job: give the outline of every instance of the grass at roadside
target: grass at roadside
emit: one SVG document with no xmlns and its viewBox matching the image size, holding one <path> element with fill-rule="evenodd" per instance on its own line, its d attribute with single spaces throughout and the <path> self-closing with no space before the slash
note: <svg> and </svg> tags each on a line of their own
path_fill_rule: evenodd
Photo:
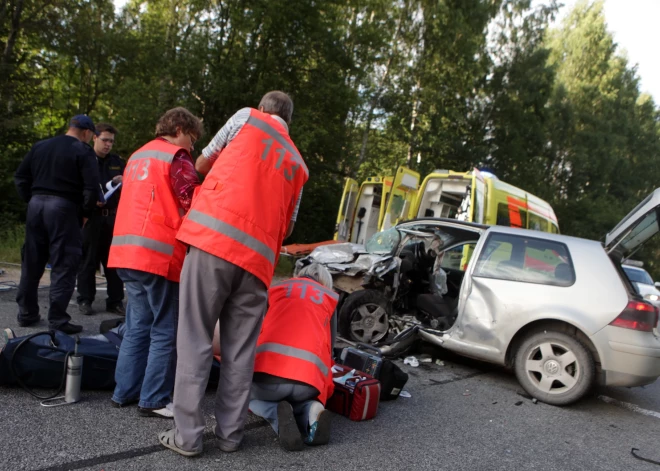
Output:
<svg viewBox="0 0 660 471">
<path fill-rule="evenodd" d="M 0 230 L 0 262 L 20 263 L 21 259 L 20 251 L 23 243 L 25 234 L 23 225 L 18 225 L 11 227 Z"/>
</svg>

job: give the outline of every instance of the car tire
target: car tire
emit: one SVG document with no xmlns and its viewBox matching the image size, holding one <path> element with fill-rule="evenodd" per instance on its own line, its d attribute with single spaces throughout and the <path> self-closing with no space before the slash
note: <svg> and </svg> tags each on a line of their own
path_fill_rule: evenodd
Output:
<svg viewBox="0 0 660 471">
<path fill-rule="evenodd" d="M 514 368 L 517 379 L 526 392 L 539 400 L 548 404 L 560 406 L 566 405 L 576 402 L 586 395 L 594 384 L 596 372 L 593 356 L 587 347 L 573 336 L 560 332 L 547 330 L 530 334 L 521 342 L 516 352 L 514 363 Z"/>
<path fill-rule="evenodd" d="M 339 331 L 344 338 L 357 342 L 366 343 L 375 343 L 383 339 L 387 336 L 389 329 L 390 307 L 387 299 L 381 292 L 366 289 L 352 293 L 347 297 L 339 311 Z"/>
</svg>

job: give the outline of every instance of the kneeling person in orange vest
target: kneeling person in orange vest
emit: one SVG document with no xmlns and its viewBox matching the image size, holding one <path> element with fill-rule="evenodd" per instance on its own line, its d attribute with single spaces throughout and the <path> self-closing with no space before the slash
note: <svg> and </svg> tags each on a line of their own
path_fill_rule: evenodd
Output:
<svg viewBox="0 0 660 471">
<path fill-rule="evenodd" d="M 281 447 L 290 451 L 303 449 L 303 442 L 312 445 L 328 444 L 330 431 L 329 414 L 324 407 L 334 388 L 332 373 L 332 350 L 336 333 L 336 319 L 334 312 L 339 298 L 332 290 L 332 277 L 326 268 L 319 264 L 314 263 L 300 270 L 296 277 L 269 289 L 269 306 L 258 341 L 253 382 L 249 407 L 253 413 L 267 420 L 279 437 Z"/>
<path fill-rule="evenodd" d="M 175 239 L 184 214 L 189 209 L 194 191 L 199 182 L 190 153 L 194 143 L 202 134 L 203 128 L 199 119 L 183 108 L 175 108 L 168 111 L 160 118 L 156 127 L 156 138 L 137 150 L 127 162 L 122 181 L 123 188 L 119 203 L 107 267 L 118 268 L 117 273 L 125 284 L 127 294 L 126 331 L 120 349 L 115 374 L 116 386 L 111 403 L 118 408 L 138 401 L 138 411 L 141 415 L 172 418 L 171 402 L 174 383 L 176 360 L 176 335 L 178 312 L 179 281 L 186 249 L 184 244 Z"/>
</svg>

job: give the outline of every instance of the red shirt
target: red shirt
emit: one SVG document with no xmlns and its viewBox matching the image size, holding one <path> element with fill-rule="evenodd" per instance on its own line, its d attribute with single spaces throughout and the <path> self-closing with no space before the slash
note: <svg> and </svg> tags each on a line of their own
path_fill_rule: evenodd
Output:
<svg viewBox="0 0 660 471">
<path fill-rule="evenodd" d="M 170 180 L 173 191 L 181 206 L 186 212 L 190 209 L 193 193 L 196 187 L 201 185 L 191 157 L 189 153 L 183 150 L 181 150 L 175 154 L 171 167 L 170 174 Z M 157 139 L 167 140 L 160 137 Z"/>
</svg>

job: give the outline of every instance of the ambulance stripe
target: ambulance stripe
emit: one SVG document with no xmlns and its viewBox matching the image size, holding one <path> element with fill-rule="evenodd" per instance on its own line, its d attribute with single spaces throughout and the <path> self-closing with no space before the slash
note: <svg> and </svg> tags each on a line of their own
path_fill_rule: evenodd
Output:
<svg viewBox="0 0 660 471">
<path fill-rule="evenodd" d="M 305 350 L 278 343 L 265 343 L 258 346 L 256 350 L 256 354 L 263 352 L 270 352 L 280 354 L 312 363 L 319 368 L 324 376 L 327 376 L 329 371 L 328 367 L 324 363 L 321 358 L 314 354 Z"/>
<path fill-rule="evenodd" d="M 247 123 L 259 129 L 267 134 L 276 141 L 283 147 L 292 154 L 293 160 L 301 166 L 307 175 L 309 175 L 308 169 L 304 161 L 298 152 L 285 137 L 284 137 L 274 128 L 268 123 L 254 116 L 249 116 Z"/>
<path fill-rule="evenodd" d="M 258 253 L 268 260 L 272 266 L 275 262 L 275 254 L 272 249 L 262 242 L 245 232 L 225 222 L 203 213 L 197 210 L 191 210 L 188 215 L 187 219 L 195 222 L 227 237 L 237 242 Z"/>
<path fill-rule="evenodd" d="M 128 245 L 139 246 L 162 253 L 169 256 L 173 255 L 174 250 L 174 246 L 160 241 L 142 236 L 132 235 L 124 235 L 122 236 L 114 236 L 112 242 L 112 246 L 121 246 Z"/>
</svg>

